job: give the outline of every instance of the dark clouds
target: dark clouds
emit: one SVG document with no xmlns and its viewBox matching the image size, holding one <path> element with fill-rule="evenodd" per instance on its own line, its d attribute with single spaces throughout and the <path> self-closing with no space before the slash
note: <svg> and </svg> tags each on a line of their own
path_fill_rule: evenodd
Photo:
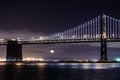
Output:
<svg viewBox="0 0 120 80">
<path fill-rule="evenodd" d="M 72 27 L 74 27 L 95 17 L 104 12 L 105 13 L 111 16 L 115 17 L 120 18 L 119 13 L 120 15 L 119 9 L 119 5 L 117 1 L 111 1 L 113 0 L 108 1 L 102 0 L 90 0 L 70 1 L 61 0 L 55 1 L 50 1 L 44 0 L 46 1 L 34 0 L 13 0 L 9 1 L 2 1 L 0 7 L 0 28 L 3 30 L 8 30 L 6 31 L 12 30 L 16 30 L 21 29 L 19 30 L 27 29 L 34 32 L 50 33 L 64 31 L 62 30 L 68 29 Z"/>
</svg>

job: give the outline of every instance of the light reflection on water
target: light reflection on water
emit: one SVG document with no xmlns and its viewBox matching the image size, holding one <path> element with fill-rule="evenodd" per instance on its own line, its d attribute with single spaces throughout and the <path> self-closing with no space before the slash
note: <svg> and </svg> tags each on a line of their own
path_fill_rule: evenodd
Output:
<svg viewBox="0 0 120 80">
<path fill-rule="evenodd" d="M 120 75 L 120 64 L 118 63 L 30 63 L 24 64 L 26 63 L 22 63 L 16 62 L 18 63 L 10 64 L 4 63 L 0 63 L 0 80 L 120 80 L 119 73 Z"/>
<path fill-rule="evenodd" d="M 37 65 L 40 65 L 44 66 L 42 65 L 46 66 L 50 66 L 64 68 L 73 68 L 86 69 L 104 69 L 115 68 L 120 67 L 120 63 L 39 63 Z M 33 64 L 35 65 L 37 64 Z"/>
</svg>

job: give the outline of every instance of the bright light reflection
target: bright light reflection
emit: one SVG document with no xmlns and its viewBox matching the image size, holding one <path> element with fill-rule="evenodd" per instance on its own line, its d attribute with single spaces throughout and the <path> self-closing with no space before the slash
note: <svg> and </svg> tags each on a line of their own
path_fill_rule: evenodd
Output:
<svg viewBox="0 0 120 80">
<path fill-rule="evenodd" d="M 45 63 L 38 63 L 37 65 L 41 66 L 45 66 L 47 64 Z"/>
<path fill-rule="evenodd" d="M 117 67 L 119 67 L 119 64 L 113 63 L 83 63 L 82 65 L 83 67 L 81 68 L 86 69 L 107 69 Z"/>
<path fill-rule="evenodd" d="M 6 63 L 0 63 L 0 65 L 6 65 Z"/>
<path fill-rule="evenodd" d="M 89 65 L 91 64 L 88 63 L 82 63 L 83 69 L 89 69 L 91 67 Z"/>
<path fill-rule="evenodd" d="M 61 65 L 62 66 L 67 64 L 65 63 L 60 63 L 57 65 Z"/>
<path fill-rule="evenodd" d="M 37 65 L 41 68 L 45 68 L 46 64 L 47 63 L 38 63 Z"/>
<path fill-rule="evenodd" d="M 17 63 L 14 64 L 18 66 L 23 65 L 23 63 L 21 63 L 17 62 Z"/>
<path fill-rule="evenodd" d="M 74 68 L 78 68 L 78 63 L 71 63 L 71 67 Z"/>
</svg>

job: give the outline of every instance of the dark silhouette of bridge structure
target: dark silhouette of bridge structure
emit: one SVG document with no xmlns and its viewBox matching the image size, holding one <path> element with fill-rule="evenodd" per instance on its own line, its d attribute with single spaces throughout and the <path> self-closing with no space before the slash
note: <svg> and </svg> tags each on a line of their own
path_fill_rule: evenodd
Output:
<svg viewBox="0 0 120 80">
<path fill-rule="evenodd" d="M 28 40 L 29 41 L 21 40 L 18 39 L 14 40 L 0 41 L 0 44 L 3 45 L 7 45 L 7 52 L 6 61 L 22 61 L 22 45 L 33 44 L 46 44 L 63 43 L 80 43 L 85 42 L 83 43 L 90 42 L 100 42 L 101 44 L 100 58 L 99 61 L 106 61 L 108 60 L 107 53 L 107 42 L 119 42 L 120 40 L 120 20 L 116 19 L 117 18 L 110 17 L 104 14 L 103 14 L 101 15 L 100 15 L 82 24 L 70 29 L 66 30 L 62 32 L 54 33 L 56 34 L 51 34 L 47 36 L 42 36 L 39 38 Z"/>
</svg>

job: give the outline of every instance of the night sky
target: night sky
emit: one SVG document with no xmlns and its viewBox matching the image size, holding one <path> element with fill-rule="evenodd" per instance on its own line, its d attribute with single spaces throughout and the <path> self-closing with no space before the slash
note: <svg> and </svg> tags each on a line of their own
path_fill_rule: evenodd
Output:
<svg viewBox="0 0 120 80">
<path fill-rule="evenodd" d="M 36 38 L 42 35 L 53 34 L 51 33 L 61 32 L 67 29 L 75 27 L 80 24 L 92 19 L 101 14 L 104 13 L 109 16 L 116 17 L 114 18 L 120 19 L 120 11 L 119 4 L 120 2 L 116 0 L 54 0 L 56 1 L 48 0 L 50 1 L 44 0 L 7 0 L 2 0 L 4 1 L 0 1 L 0 37 L 3 38 L 11 39 L 11 37 L 23 37 L 26 39 L 31 39 L 29 38 L 34 37 Z M 39 45 L 41 44 L 35 45 L 27 45 L 23 46 L 23 57 L 39 57 L 47 59 L 88 59 L 90 60 L 95 59 L 99 59 L 100 51 L 100 43 L 96 43 L 92 44 L 85 43 L 83 44 L 65 44 Z M 108 50 L 109 60 L 111 60 L 116 57 L 120 57 L 120 44 L 118 43 L 109 43 L 108 46 Z M 1 57 L 5 57 L 6 53 L 6 46 L 0 46 L 0 55 Z M 53 49 L 54 51 L 55 49 L 55 53 L 51 54 L 49 51 Z"/>
</svg>

